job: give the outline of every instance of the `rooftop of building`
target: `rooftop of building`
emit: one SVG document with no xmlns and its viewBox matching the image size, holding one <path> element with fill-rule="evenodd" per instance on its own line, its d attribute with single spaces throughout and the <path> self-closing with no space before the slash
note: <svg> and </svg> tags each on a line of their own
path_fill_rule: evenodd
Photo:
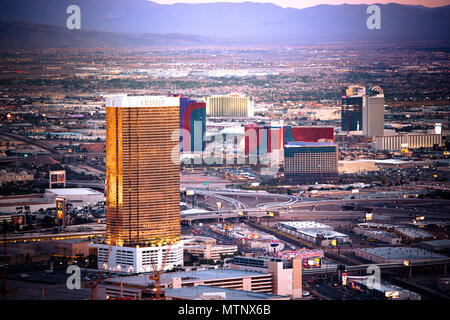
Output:
<svg viewBox="0 0 450 320">
<path fill-rule="evenodd" d="M 186 271 L 174 272 L 166 272 L 161 275 L 161 283 L 166 284 L 172 281 L 173 278 L 181 278 L 182 283 L 187 282 L 204 281 L 220 279 L 228 279 L 257 276 L 263 276 L 268 275 L 265 273 L 232 269 L 209 269 L 205 270 Z M 127 276 L 115 278 L 109 278 L 105 280 L 105 282 L 118 284 L 121 282 L 125 285 L 140 287 L 146 287 L 153 283 L 153 280 L 150 280 L 149 274 L 142 273 L 137 275 Z"/>
<path fill-rule="evenodd" d="M 380 282 L 379 285 L 378 290 L 382 292 L 397 292 L 408 295 L 409 296 L 418 296 L 420 295 L 414 292 L 400 287 L 386 282 Z M 357 282 L 365 284 L 367 283 L 367 280 L 354 280 Z"/>
<path fill-rule="evenodd" d="M 237 246 L 235 245 L 223 245 L 211 244 L 211 249 L 216 250 L 225 249 L 223 250 L 232 249 L 236 249 L 237 251 Z M 185 248 L 186 249 L 207 249 L 205 248 L 209 245 L 203 244 L 198 244 L 194 245 L 191 245 Z"/>
<path fill-rule="evenodd" d="M 292 147 L 312 147 L 331 146 L 336 146 L 336 144 L 332 142 L 310 142 L 294 141 L 290 141 L 292 142 L 288 142 L 288 143 L 285 147 L 285 148 Z"/>
<path fill-rule="evenodd" d="M 303 221 L 299 222 L 283 222 L 279 224 L 292 228 L 295 228 L 297 232 L 304 234 L 311 237 L 316 238 L 320 234 L 326 239 L 331 239 L 336 238 L 347 237 L 348 235 L 332 230 L 332 227 L 319 223 L 312 221 Z"/>
<path fill-rule="evenodd" d="M 291 250 L 287 250 L 276 253 L 276 256 L 282 258 L 286 259 L 299 258 L 320 257 L 324 257 L 324 253 L 323 250 L 319 249 L 313 250 L 315 249 L 300 249 L 295 251 Z"/>
<path fill-rule="evenodd" d="M 73 195 L 102 195 L 104 194 L 100 192 L 90 188 L 55 188 L 51 189 L 46 189 L 45 193 L 52 193 L 58 196 Z"/>
<path fill-rule="evenodd" d="M 180 106 L 180 97 L 154 96 L 147 95 L 145 96 L 128 96 L 124 94 L 122 95 L 111 96 L 106 98 L 106 107 L 118 107 L 122 108 L 137 107 L 163 107 Z"/>
<path fill-rule="evenodd" d="M 179 213 L 186 215 L 193 214 L 198 214 L 210 212 L 208 210 L 200 209 L 192 208 L 194 209 L 189 209 L 183 210 Z"/>
<path fill-rule="evenodd" d="M 56 245 L 59 244 L 73 244 L 84 243 L 87 245 L 89 244 L 89 240 L 85 239 L 62 239 L 60 240 L 54 240 L 40 241 L 43 243 L 48 242 L 46 243 L 51 243 Z"/>
<path fill-rule="evenodd" d="M 422 242 L 422 244 L 438 249 L 450 248 L 450 240 L 446 239 L 440 239 L 442 240 L 438 240 L 426 241 Z"/>
<path fill-rule="evenodd" d="M 313 221 L 297 221 L 289 222 L 280 222 L 280 224 L 285 225 L 286 225 L 299 229 L 331 229 L 331 227 L 327 225 Z"/>
<path fill-rule="evenodd" d="M 408 226 L 402 225 L 385 224 L 379 223 L 369 222 L 367 223 L 360 223 L 359 226 L 364 227 L 369 227 L 382 228 L 391 229 L 401 233 L 402 234 L 408 237 L 416 239 L 427 238 L 433 238 L 434 236 L 433 234 L 417 228 L 411 225 L 412 226 L 406 225 Z"/>
<path fill-rule="evenodd" d="M 399 232 L 410 238 L 416 239 L 423 238 L 432 238 L 435 236 L 434 235 L 428 232 L 413 227 L 403 226 L 395 226 L 394 229 Z"/>
<path fill-rule="evenodd" d="M 392 238 L 396 238 L 398 237 L 388 232 L 381 230 L 376 230 L 368 229 L 364 228 L 368 234 L 375 234 L 382 235 L 386 237 Z"/>
<path fill-rule="evenodd" d="M 225 94 L 211 95 L 207 97 L 221 98 L 223 97 L 230 98 L 248 98 L 247 96 L 239 93 L 232 93 L 230 94 Z"/>
<path fill-rule="evenodd" d="M 406 161 L 398 159 L 383 159 L 381 160 L 375 160 L 373 161 L 377 164 L 402 164 L 409 163 L 409 161 Z"/>
<path fill-rule="evenodd" d="M 434 253 L 424 249 L 419 248 L 405 247 L 378 247 L 376 248 L 363 248 L 355 249 L 369 254 L 371 254 L 382 258 L 389 259 L 396 259 L 400 260 L 411 259 L 415 260 L 430 259 L 439 259 L 446 258 L 446 256 Z"/>
<path fill-rule="evenodd" d="M 260 300 L 283 299 L 287 299 L 287 296 L 264 293 L 239 290 L 225 288 L 221 288 L 210 286 L 199 285 L 194 287 L 186 287 L 174 289 L 173 288 L 165 289 L 165 295 L 182 299 L 193 300 L 200 300 L 213 299 L 217 297 L 220 297 L 225 300 Z"/>
</svg>

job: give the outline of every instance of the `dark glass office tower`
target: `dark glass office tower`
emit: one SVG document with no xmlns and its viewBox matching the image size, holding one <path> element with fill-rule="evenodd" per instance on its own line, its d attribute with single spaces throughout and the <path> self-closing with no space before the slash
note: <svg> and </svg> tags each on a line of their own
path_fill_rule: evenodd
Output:
<svg viewBox="0 0 450 320">
<path fill-rule="evenodd" d="M 363 116 L 363 98 L 365 94 L 365 88 L 361 86 L 349 86 L 342 89 L 341 102 L 342 109 L 341 112 L 341 117 L 342 123 L 341 127 L 343 131 L 358 131 L 362 130 Z"/>
</svg>

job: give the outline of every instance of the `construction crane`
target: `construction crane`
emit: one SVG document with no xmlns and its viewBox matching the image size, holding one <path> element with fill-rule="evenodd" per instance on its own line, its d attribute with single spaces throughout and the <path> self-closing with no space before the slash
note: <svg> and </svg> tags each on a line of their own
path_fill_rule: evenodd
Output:
<svg viewBox="0 0 450 320">
<path fill-rule="evenodd" d="M 170 251 L 170 247 L 168 247 L 163 258 L 162 264 L 160 269 L 158 269 L 157 265 L 153 259 L 152 257 L 151 259 L 151 263 L 153 271 L 149 278 L 155 282 L 155 288 L 153 289 L 155 294 L 154 299 L 155 300 L 161 300 L 165 298 L 161 298 L 161 275 L 164 271 L 164 269 L 166 265 L 168 256 Z"/>
<path fill-rule="evenodd" d="M 103 260 L 98 274 L 95 280 L 89 282 L 84 285 L 85 288 L 91 288 L 92 290 L 92 300 L 97 300 L 97 286 L 101 279 L 102 274 L 105 269 L 108 262 L 109 256 L 114 245 L 114 241 L 111 241 L 105 256 Z"/>
</svg>

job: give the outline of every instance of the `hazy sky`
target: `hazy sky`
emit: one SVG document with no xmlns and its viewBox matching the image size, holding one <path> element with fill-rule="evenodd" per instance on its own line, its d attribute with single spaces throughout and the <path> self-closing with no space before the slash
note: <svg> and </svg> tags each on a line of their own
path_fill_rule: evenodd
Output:
<svg viewBox="0 0 450 320">
<path fill-rule="evenodd" d="M 430 7 L 443 6 L 450 4 L 450 0 L 344 0 L 346 1 L 340 0 L 250 0 L 253 2 L 269 2 L 273 3 L 282 7 L 287 7 L 302 8 L 314 6 L 320 4 L 340 4 L 344 3 L 351 4 L 358 4 L 393 3 L 397 3 L 415 5 L 422 5 Z M 244 2 L 249 0 L 177 0 L 151 0 L 151 1 L 163 4 L 184 3 L 208 3 L 215 2 Z"/>
</svg>

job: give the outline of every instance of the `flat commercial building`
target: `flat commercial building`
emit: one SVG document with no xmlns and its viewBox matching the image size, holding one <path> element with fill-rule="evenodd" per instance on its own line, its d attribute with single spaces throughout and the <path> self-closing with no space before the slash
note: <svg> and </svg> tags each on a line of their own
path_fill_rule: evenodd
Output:
<svg viewBox="0 0 450 320">
<path fill-rule="evenodd" d="M 323 250 L 300 249 L 295 251 L 289 250 L 281 251 L 269 256 L 261 256 L 256 258 L 252 257 L 238 256 L 234 257 L 231 264 L 231 268 L 236 269 L 253 271 L 264 272 L 268 272 L 269 261 L 274 261 L 283 262 L 289 266 L 293 259 L 301 259 L 302 263 L 302 268 L 305 269 L 319 267 L 321 266 L 322 259 L 324 256 Z"/>
<path fill-rule="evenodd" d="M 435 145 L 442 146 L 442 134 L 398 134 L 400 135 L 378 136 L 375 137 L 375 146 L 377 150 L 399 151 L 406 149 L 431 148 Z"/>
<path fill-rule="evenodd" d="M 374 230 L 366 228 L 361 228 L 357 227 L 352 230 L 357 234 L 359 234 L 365 236 L 370 239 L 374 239 L 383 242 L 394 245 L 400 244 L 402 239 L 388 232 L 381 230 Z"/>
<path fill-rule="evenodd" d="M 246 118 L 254 116 L 254 102 L 253 98 L 246 97 L 241 95 L 212 95 L 214 96 L 205 97 L 206 107 L 206 115 L 212 117 L 241 117 Z"/>
<path fill-rule="evenodd" d="M 180 184 L 179 153 L 173 154 L 173 150 L 179 150 L 179 141 L 173 138 L 173 133 L 179 131 L 180 119 L 179 113 L 180 97 L 150 96 L 119 96 L 106 99 L 106 226 L 106 244 L 94 244 L 98 249 L 99 266 L 102 265 L 110 244 L 114 245 L 110 253 L 107 269 L 124 270 L 131 272 L 143 272 L 152 270 L 152 261 L 160 266 L 164 258 L 167 257 L 166 269 L 182 264 L 183 249 L 180 240 Z"/>
<path fill-rule="evenodd" d="M 5 170 L 0 170 L 0 185 L 12 182 L 16 182 L 33 181 L 34 179 L 34 175 L 29 173 L 25 171 L 17 172 L 9 172 Z"/>
<path fill-rule="evenodd" d="M 56 208 L 56 198 L 61 197 L 65 198 L 67 203 L 71 203 L 74 207 L 87 205 L 105 201 L 105 195 L 101 192 L 88 188 L 61 188 L 57 189 L 46 189 L 44 194 L 15 195 L 9 196 L 0 196 L 0 212 L 5 213 L 17 213 L 17 207 L 29 206 L 31 212 L 35 212 L 41 209 Z"/>
<path fill-rule="evenodd" d="M 268 272 L 272 274 L 273 278 L 273 293 L 285 295 L 289 295 L 293 298 L 298 298 L 302 297 L 302 279 L 303 259 L 300 257 L 295 257 L 290 261 L 283 260 L 282 258 L 264 256 L 256 258 L 248 257 L 244 257 L 234 257 L 231 266 L 232 269 L 241 270 L 248 270 L 258 272 Z"/>
<path fill-rule="evenodd" d="M 417 241 L 415 242 L 426 240 L 435 239 L 434 235 L 418 228 L 405 226 L 394 226 L 392 230 L 393 230 L 393 232 L 405 239 L 411 241 Z"/>
<path fill-rule="evenodd" d="M 317 243 L 323 246 L 328 246 L 333 244 L 337 245 L 338 244 L 350 242 L 350 238 L 348 235 L 334 231 L 332 227 L 319 223 L 312 221 L 301 221 L 297 222 L 281 222 L 277 225 L 280 230 L 312 243 Z"/>
<path fill-rule="evenodd" d="M 103 193 L 90 188 L 58 188 L 54 189 L 46 189 L 44 195 L 44 199 L 54 204 L 56 197 L 62 197 L 66 199 L 66 202 L 70 203 L 74 206 L 81 206 L 105 201 L 105 196 Z"/>
<path fill-rule="evenodd" d="M 43 251 L 48 252 L 55 255 L 65 256 L 69 256 L 73 257 L 79 255 L 87 257 L 89 254 L 88 241 L 79 239 L 67 239 L 69 240 L 46 241 L 39 241 L 39 248 Z"/>
<path fill-rule="evenodd" d="M 391 234 L 395 235 L 400 238 L 408 241 L 417 242 L 435 239 L 434 235 L 428 232 L 418 228 L 414 226 L 402 225 L 385 224 L 370 222 L 366 223 L 362 223 L 358 226 L 364 227 L 369 230 L 375 230 L 380 229 L 388 232 Z"/>
<path fill-rule="evenodd" d="M 268 252 L 272 252 L 276 250 L 282 250 L 284 247 L 284 243 L 278 241 L 278 240 L 275 236 L 264 233 L 263 232 L 250 229 L 243 224 L 239 225 L 233 225 L 232 229 L 230 230 L 223 229 L 223 225 L 211 225 L 210 230 L 217 233 L 231 237 L 237 241 L 243 243 L 251 249 L 263 249 Z"/>
<path fill-rule="evenodd" d="M 302 259 L 302 265 L 303 269 L 313 268 L 321 266 L 321 262 L 324 257 L 324 251 L 320 249 L 299 249 L 297 250 L 288 250 L 277 252 L 275 256 L 284 260 L 290 261 L 294 259 Z"/>
<path fill-rule="evenodd" d="M 170 288 L 165 290 L 165 299 L 168 300 L 289 300 L 291 297 L 284 295 L 278 295 L 266 293 L 232 289 L 226 288 L 220 288 L 216 287 L 199 285 L 194 287 L 186 287 L 174 289 Z"/>
<path fill-rule="evenodd" d="M 201 285 L 215 287 L 266 293 L 273 293 L 273 276 L 269 273 L 255 272 L 230 269 L 218 269 L 214 270 L 201 270 L 163 273 L 161 276 L 161 286 L 162 290 L 169 288 L 175 289 L 189 287 L 195 287 Z M 139 275 L 107 279 L 98 285 L 98 297 L 101 299 L 107 299 L 116 297 L 120 297 L 121 291 L 123 296 L 141 299 L 143 291 L 154 286 L 154 281 L 150 280 L 148 274 L 143 274 Z"/>
<path fill-rule="evenodd" d="M 264 256 L 262 257 L 256 257 L 235 256 L 237 257 L 233 257 L 232 262 L 230 266 L 232 269 L 245 270 L 259 272 L 267 272 L 268 270 L 268 265 L 269 257 Z M 280 258 L 279 261 L 283 261 Z"/>
<path fill-rule="evenodd" d="M 294 142 L 290 142 L 285 146 L 284 153 L 284 177 L 289 183 L 304 184 L 319 182 L 322 183 L 329 183 L 335 181 L 338 176 L 338 149 L 336 144 L 321 142 L 316 143 Z"/>
<path fill-rule="evenodd" d="M 204 259 L 209 259 L 218 260 L 222 259 L 222 256 L 231 256 L 237 252 L 238 248 L 234 245 L 215 245 L 211 244 L 199 245 L 188 245 L 187 246 L 185 242 L 184 251 L 194 256 L 200 257 Z"/>
<path fill-rule="evenodd" d="M 369 293 L 372 296 L 383 299 L 390 300 L 421 300 L 421 296 L 418 294 L 409 290 L 399 287 L 389 283 L 381 282 L 374 286 L 373 283 L 370 283 L 366 280 L 361 280 L 357 279 L 359 280 L 352 281 L 352 287 L 358 290 Z"/>
<path fill-rule="evenodd" d="M 420 261 L 434 259 L 442 259 L 447 257 L 445 256 L 425 250 L 420 248 L 404 247 L 378 247 L 374 248 L 359 248 L 354 250 L 355 255 L 365 259 L 371 261 L 379 263 L 402 262 L 406 260 L 411 261 Z"/>
<path fill-rule="evenodd" d="M 443 239 L 439 240 L 427 241 L 420 243 L 422 244 L 418 245 L 424 249 L 435 252 L 450 252 L 450 240 L 446 239 Z"/>
</svg>

